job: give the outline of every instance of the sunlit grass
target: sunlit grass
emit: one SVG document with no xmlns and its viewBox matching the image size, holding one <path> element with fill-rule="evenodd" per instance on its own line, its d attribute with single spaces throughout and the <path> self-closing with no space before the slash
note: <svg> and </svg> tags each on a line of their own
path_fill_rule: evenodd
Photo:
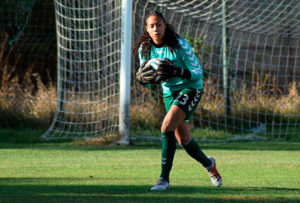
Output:
<svg viewBox="0 0 300 203">
<path fill-rule="evenodd" d="M 205 153 L 216 158 L 218 167 L 223 179 L 223 187 L 217 188 L 212 186 L 208 177 L 201 165 L 197 163 L 186 154 L 182 147 L 178 146 L 171 175 L 171 189 L 166 192 L 151 192 L 150 188 L 155 182 L 160 172 L 160 142 L 137 142 L 131 146 L 97 147 L 79 146 L 73 143 L 14 144 L 12 143 L 0 144 L 0 201 L 47 202 L 51 201 L 64 202 L 76 201 L 83 202 L 203 202 L 250 202 L 254 201 L 283 202 L 300 202 L 300 184 L 299 180 L 300 160 L 299 143 L 283 142 L 242 142 L 220 143 L 199 143 Z"/>
</svg>

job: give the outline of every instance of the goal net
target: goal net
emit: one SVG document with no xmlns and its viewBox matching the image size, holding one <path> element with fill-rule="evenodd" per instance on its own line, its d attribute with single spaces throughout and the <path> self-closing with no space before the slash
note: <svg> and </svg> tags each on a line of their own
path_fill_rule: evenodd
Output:
<svg viewBox="0 0 300 203">
<path fill-rule="evenodd" d="M 187 1 L 179 0 L 175 1 L 161 0 L 133 0 L 132 5 L 132 39 L 123 40 L 131 40 L 133 45 L 145 27 L 144 20 L 150 10 L 159 10 L 164 14 L 167 21 L 175 27 L 176 32 L 189 41 L 204 70 L 204 95 L 192 121 L 194 128 L 222 131 L 229 135 L 258 135 L 272 139 L 283 138 L 288 139 L 293 138 L 300 133 L 299 123 L 300 101 L 298 93 L 299 89 L 300 63 L 299 57 L 300 51 L 299 45 L 300 29 L 300 1 L 294 0 L 247 0 L 241 1 L 221 0 Z M 93 0 L 86 1 L 76 0 L 55 0 L 56 29 L 57 33 L 58 102 L 55 116 L 51 126 L 44 135 L 45 139 L 66 138 L 81 138 L 102 136 L 113 137 L 118 136 L 120 63 L 122 10 L 120 1 L 110 0 L 105 1 Z M 130 121 L 131 129 L 158 129 L 165 113 L 160 86 L 154 86 L 148 89 L 140 86 L 135 82 L 135 72 L 138 65 L 137 58 L 132 57 L 132 65 L 130 115 Z"/>
<path fill-rule="evenodd" d="M 58 73 L 58 102 L 55 116 L 49 130 L 42 136 L 47 139 L 78 138 L 87 138 L 103 136 L 107 136 L 113 139 L 118 137 L 118 133 L 119 85 L 120 45 L 121 34 L 120 36 L 121 17 L 120 14 L 121 9 L 119 1 L 77 1 L 55 0 L 55 7 L 58 57 L 57 61 Z"/>
</svg>

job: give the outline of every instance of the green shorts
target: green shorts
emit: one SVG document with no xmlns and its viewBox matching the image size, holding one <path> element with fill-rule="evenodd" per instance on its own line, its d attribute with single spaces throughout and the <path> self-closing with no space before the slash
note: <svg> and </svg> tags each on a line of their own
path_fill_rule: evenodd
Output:
<svg viewBox="0 0 300 203">
<path fill-rule="evenodd" d="M 169 111 L 172 105 L 176 105 L 178 106 L 185 112 L 186 116 L 185 120 L 188 121 L 190 120 L 194 113 L 197 108 L 197 106 L 201 99 L 203 93 L 203 89 L 197 89 L 187 88 L 177 91 L 173 92 L 172 95 L 164 96 L 164 100 L 165 106 L 167 112 Z"/>
</svg>

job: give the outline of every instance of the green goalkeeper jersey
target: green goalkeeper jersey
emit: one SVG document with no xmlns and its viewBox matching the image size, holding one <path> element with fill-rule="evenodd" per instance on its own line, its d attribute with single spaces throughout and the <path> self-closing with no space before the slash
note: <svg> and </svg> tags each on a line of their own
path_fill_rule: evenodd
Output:
<svg viewBox="0 0 300 203">
<path fill-rule="evenodd" d="M 157 58 L 163 59 L 167 58 L 172 61 L 173 65 L 177 67 L 190 70 L 191 75 L 191 79 L 183 79 L 179 77 L 174 77 L 169 79 L 161 85 L 165 96 L 166 95 L 170 95 L 173 92 L 186 88 L 203 89 L 202 78 L 203 74 L 203 70 L 199 62 L 190 45 L 186 40 L 181 38 L 177 38 L 179 43 L 180 47 L 173 52 L 171 52 L 167 46 L 160 46 L 160 47 L 152 45 L 151 48 L 150 59 Z M 141 46 L 139 49 L 139 59 L 141 64 L 146 60 L 141 54 Z"/>
</svg>

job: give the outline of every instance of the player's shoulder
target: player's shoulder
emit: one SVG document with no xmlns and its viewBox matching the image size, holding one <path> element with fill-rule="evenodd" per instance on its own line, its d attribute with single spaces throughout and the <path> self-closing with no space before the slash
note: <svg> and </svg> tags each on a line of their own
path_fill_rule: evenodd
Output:
<svg viewBox="0 0 300 203">
<path fill-rule="evenodd" d="M 186 51 L 190 52 L 191 46 L 187 40 L 183 38 L 178 37 L 178 39 L 177 37 L 178 43 L 180 47 L 179 51 L 180 50 L 183 52 L 188 52 Z"/>
<path fill-rule="evenodd" d="M 180 37 L 178 37 L 177 40 L 180 46 L 181 47 L 190 46 L 189 42 L 185 39 Z"/>
<path fill-rule="evenodd" d="M 179 52 L 183 54 L 188 53 L 192 52 L 190 50 L 192 49 L 191 46 L 187 40 L 183 38 L 177 38 L 179 46 L 180 46 L 179 51 Z"/>
</svg>

